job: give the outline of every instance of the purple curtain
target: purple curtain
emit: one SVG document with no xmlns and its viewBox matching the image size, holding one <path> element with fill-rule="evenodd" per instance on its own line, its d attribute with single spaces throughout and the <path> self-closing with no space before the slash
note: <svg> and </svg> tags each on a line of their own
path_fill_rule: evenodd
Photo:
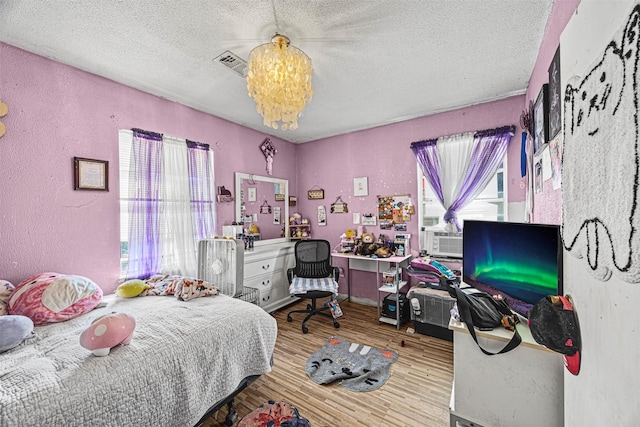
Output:
<svg viewBox="0 0 640 427">
<path fill-rule="evenodd" d="M 160 191 L 162 168 L 162 135 L 138 129 L 132 129 L 133 135 L 129 182 L 130 186 L 130 217 L 127 280 L 137 278 L 146 278 L 159 271 L 159 221 Z"/>
<path fill-rule="evenodd" d="M 437 139 L 432 139 L 411 143 L 410 147 L 414 153 L 423 173 L 442 205 L 444 201 L 440 178 L 440 165 L 436 146 L 437 142 Z"/>
<path fill-rule="evenodd" d="M 461 188 L 456 199 L 446 211 L 444 217 L 445 223 L 453 223 L 459 232 L 463 229 L 457 218 L 457 212 L 477 197 L 483 190 L 495 174 L 507 151 L 508 146 L 515 131 L 514 126 L 504 126 L 504 127 L 476 132 L 474 139 L 475 146 L 469 162 L 469 166 L 463 179 Z M 443 205 L 444 201 L 442 188 L 440 163 L 437 150 L 437 139 L 433 139 L 411 143 L 411 147 L 422 170 L 436 195 Z"/>
<path fill-rule="evenodd" d="M 196 244 L 200 240 L 213 237 L 215 233 L 215 215 L 214 194 L 210 177 L 213 175 L 211 169 L 213 152 L 210 149 L 209 145 L 200 143 L 194 141 L 186 140 L 188 151 L 190 193 L 194 233 Z"/>
<path fill-rule="evenodd" d="M 457 212 L 477 197 L 484 189 L 495 174 L 505 155 L 506 155 L 507 149 L 515 130 L 513 126 L 505 126 L 505 127 L 482 131 L 477 132 L 474 137 L 474 141 L 475 145 L 466 174 L 456 200 L 451 205 L 444 216 L 445 222 L 453 222 L 459 232 L 463 229 L 457 218 Z"/>
</svg>

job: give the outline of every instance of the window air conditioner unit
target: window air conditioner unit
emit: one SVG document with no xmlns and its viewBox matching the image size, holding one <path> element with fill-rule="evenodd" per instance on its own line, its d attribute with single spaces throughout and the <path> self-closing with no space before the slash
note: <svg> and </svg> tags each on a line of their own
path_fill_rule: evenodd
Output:
<svg viewBox="0 0 640 427">
<path fill-rule="evenodd" d="M 425 230 L 425 241 L 424 249 L 430 256 L 436 256 L 458 258 L 462 258 L 462 232 L 454 233 L 444 231 L 428 230 Z"/>
</svg>

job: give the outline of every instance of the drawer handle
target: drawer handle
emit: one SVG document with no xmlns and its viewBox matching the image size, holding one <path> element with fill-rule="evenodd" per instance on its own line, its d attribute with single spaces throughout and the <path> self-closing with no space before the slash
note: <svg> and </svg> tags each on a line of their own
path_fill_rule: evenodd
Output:
<svg viewBox="0 0 640 427">
<path fill-rule="evenodd" d="M 262 268 L 264 270 L 268 269 L 270 266 L 270 264 L 266 264 L 268 265 L 263 265 Z"/>
<path fill-rule="evenodd" d="M 270 284 L 270 280 L 265 280 L 267 281 L 263 281 L 262 284 L 264 286 L 268 285 Z"/>
</svg>

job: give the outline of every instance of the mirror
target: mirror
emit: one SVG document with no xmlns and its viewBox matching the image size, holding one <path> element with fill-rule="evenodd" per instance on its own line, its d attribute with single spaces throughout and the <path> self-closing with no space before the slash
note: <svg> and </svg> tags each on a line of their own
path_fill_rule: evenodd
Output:
<svg viewBox="0 0 640 427">
<path fill-rule="evenodd" d="M 258 235 L 254 241 L 254 245 L 260 245 L 287 241 L 288 235 L 288 223 L 289 211 L 288 201 L 289 197 L 288 186 L 288 180 L 236 172 L 235 177 L 235 192 L 236 196 L 235 211 L 236 222 L 242 225 L 243 229 L 251 232 L 251 225 L 258 226 Z M 286 234 L 282 236 L 283 228 Z"/>
</svg>

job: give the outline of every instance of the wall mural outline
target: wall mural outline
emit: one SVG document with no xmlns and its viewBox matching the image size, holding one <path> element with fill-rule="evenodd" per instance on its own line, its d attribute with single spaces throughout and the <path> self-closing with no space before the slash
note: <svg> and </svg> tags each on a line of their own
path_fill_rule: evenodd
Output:
<svg viewBox="0 0 640 427">
<path fill-rule="evenodd" d="M 640 56 L 640 5 L 636 5 L 631 11 L 625 24 L 614 36 L 584 78 L 574 77 L 566 84 L 564 102 L 564 143 L 562 155 L 563 204 L 562 233 L 564 247 L 573 256 L 580 259 L 584 258 L 594 277 L 603 281 L 609 280 L 614 273 L 622 280 L 632 283 L 640 283 L 640 250 L 638 202 L 640 160 L 638 151 L 639 133 L 638 65 Z"/>
</svg>

